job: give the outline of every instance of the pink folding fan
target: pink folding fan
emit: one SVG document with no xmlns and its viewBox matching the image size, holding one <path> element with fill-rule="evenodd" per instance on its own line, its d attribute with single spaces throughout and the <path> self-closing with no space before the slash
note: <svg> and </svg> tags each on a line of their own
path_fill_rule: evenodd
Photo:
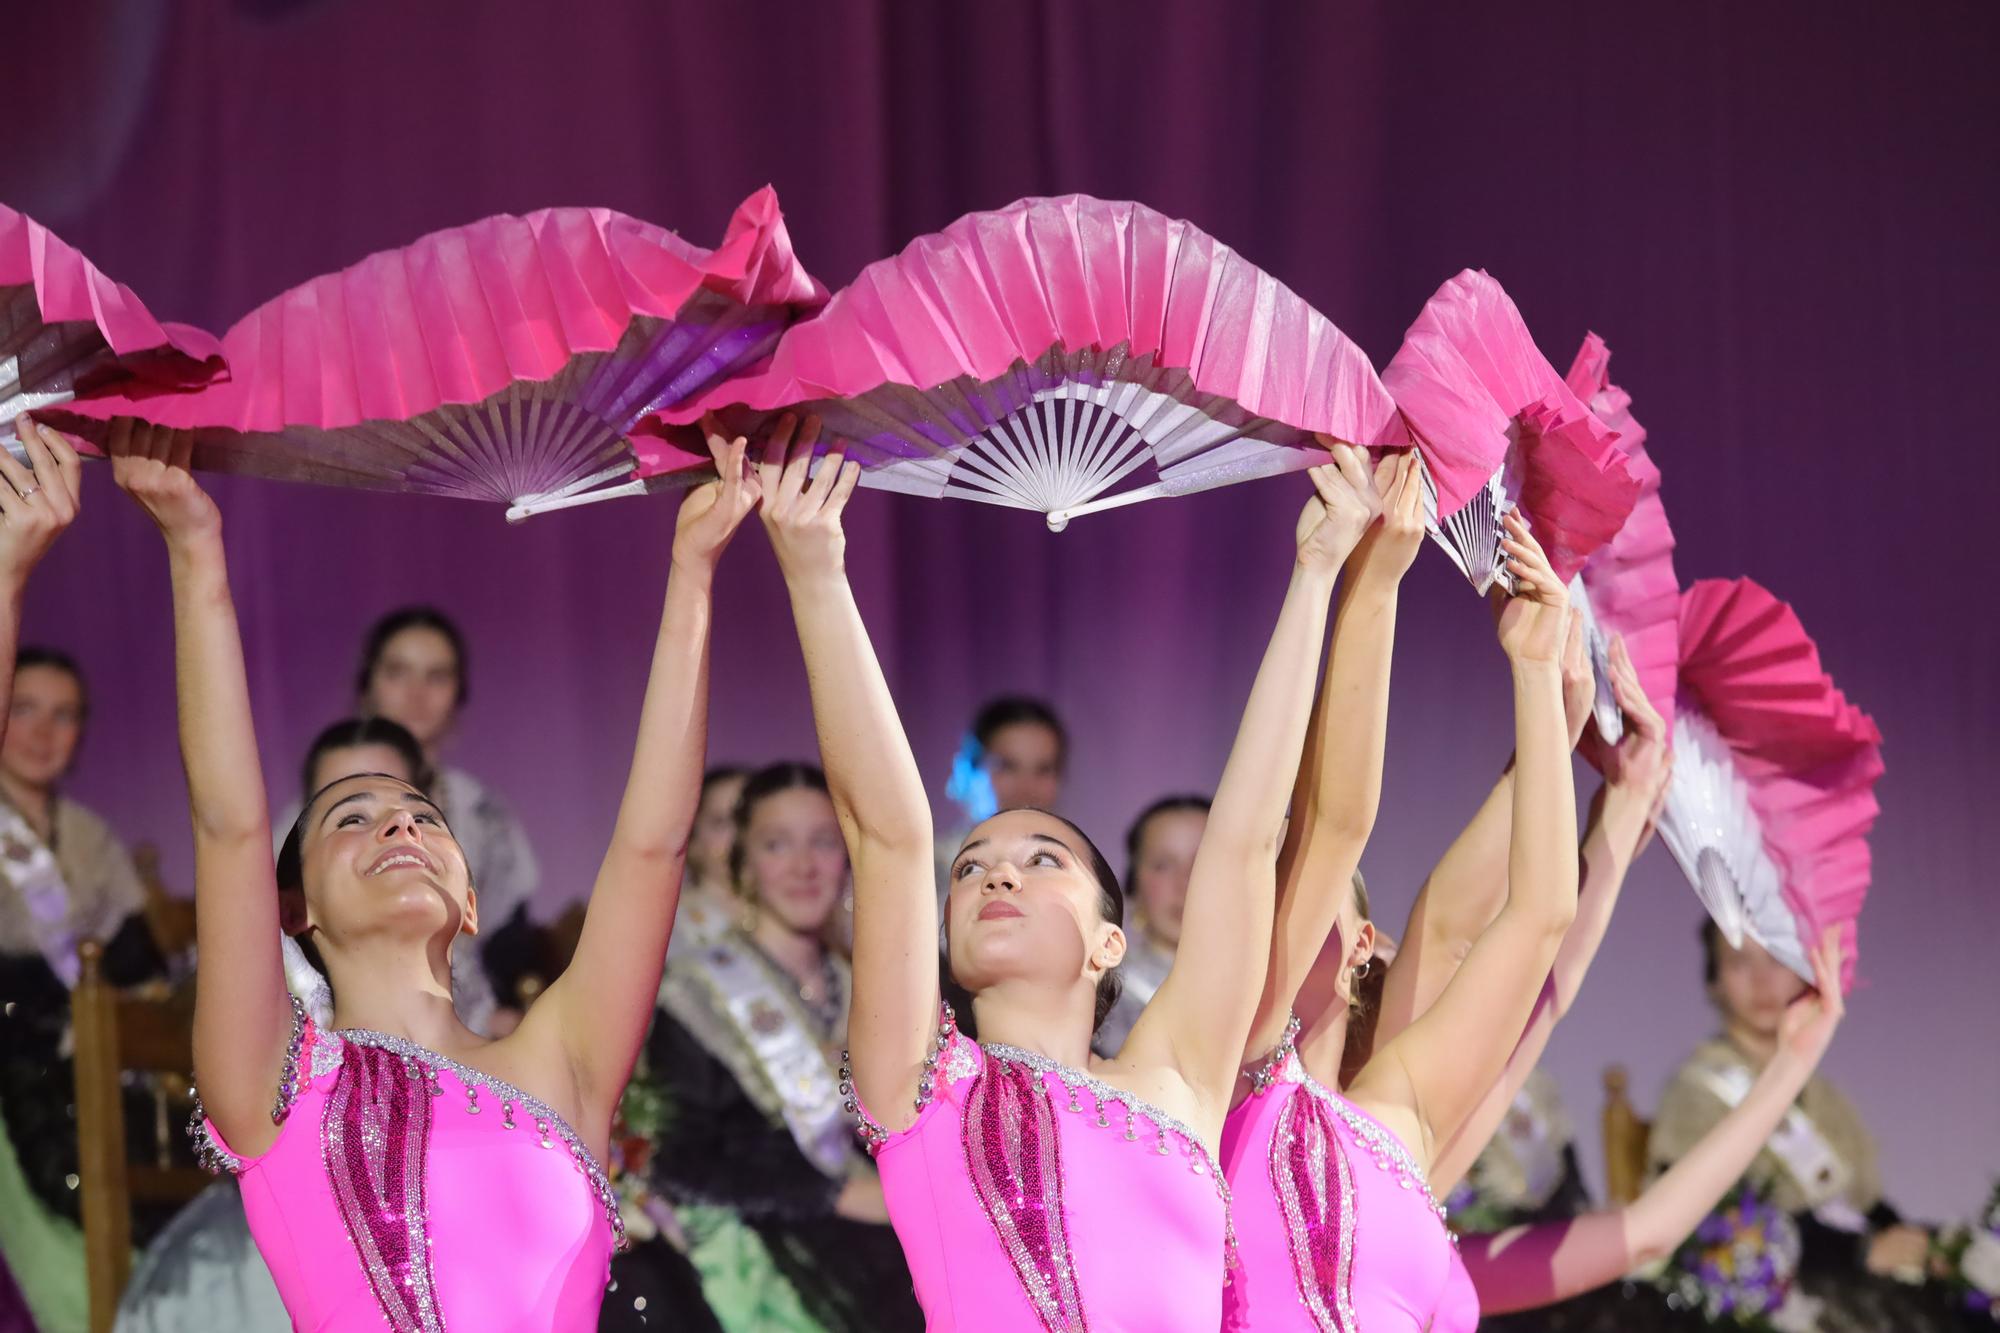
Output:
<svg viewBox="0 0 2000 1333">
<path fill-rule="evenodd" d="M 1646 430 L 1632 417 L 1630 395 L 1608 381 L 1609 349 L 1597 334 L 1588 334 L 1565 380 L 1569 388 L 1616 437 L 1616 443 L 1639 487 L 1636 502 L 1621 527 L 1585 561 L 1570 587 L 1570 603 L 1585 617 L 1596 677 L 1595 725 L 1603 741 L 1612 745 L 1622 735 L 1623 721 L 1610 687 L 1608 645 L 1613 634 L 1622 634 L 1642 687 L 1672 733 L 1678 660 L 1679 590 L 1673 566 L 1674 539 L 1660 495 L 1661 474 L 1645 450 Z"/>
<path fill-rule="evenodd" d="M 130 289 L 109 279 L 70 245 L 27 216 L 0 204 L 0 440 L 20 456 L 13 423 L 19 415 L 67 403 L 76 398 L 121 391 L 134 396 L 185 389 L 208 382 L 222 371 L 219 343 L 194 327 L 157 322 Z"/>
<path fill-rule="evenodd" d="M 797 314 L 824 301 L 826 292 L 796 263 L 774 193 L 766 187 L 738 208 L 719 250 L 703 250 L 658 227 L 605 209 L 557 208 L 522 216 L 502 215 L 439 232 L 288 291 L 244 317 L 224 337 L 232 381 L 173 401 L 107 399 L 77 406 L 78 415 L 104 421 L 122 413 L 196 431 L 195 466 L 274 478 L 492 500 L 525 506 L 615 483 L 632 474 L 636 461 L 625 435 L 638 420 L 764 358 Z"/>
<path fill-rule="evenodd" d="M 1790 607 L 1750 579 L 1697 581 L 1680 596 L 1679 706 L 1673 732 L 1675 761 L 1659 834 L 1732 944 L 1752 938 L 1802 977 L 1812 979 L 1809 950 L 1825 927 L 1840 927 L 1850 985 L 1855 954 L 1855 923 L 1870 881 L 1868 836 L 1879 810 L 1872 790 L 1881 773 L 1880 732 L 1869 717 L 1845 698 L 1822 669 L 1816 648 Z"/>
<path fill-rule="evenodd" d="M 1415 437 L 1423 461 L 1431 532 L 1482 595 L 1503 572 L 1500 519 L 1515 507 L 1522 509 L 1559 578 L 1570 580 L 1588 556 L 1616 532 L 1636 502 L 1639 486 L 1614 441 L 1616 435 L 1579 401 L 1540 353 L 1514 304 L 1500 285 L 1483 271 L 1466 270 L 1443 285 L 1422 310 L 1381 377 Z"/>
<path fill-rule="evenodd" d="M 817 315 L 786 332 L 766 371 L 727 383 L 642 427 L 642 475 L 663 476 L 702 459 L 685 427 L 708 408 L 722 409 L 730 429 L 750 430 L 781 409 L 820 416 L 826 440 L 862 464 L 861 484 L 924 496 L 951 496 L 1038 511 L 1058 530 L 1076 515 L 1302 468 L 1325 458 L 1312 433 L 1370 447 L 1403 447 L 1408 437 L 1368 360 L 1334 325 L 1281 283 L 1202 231 L 1137 204 L 1072 197 L 1024 199 L 998 211 L 971 214 L 866 268 Z"/>
</svg>

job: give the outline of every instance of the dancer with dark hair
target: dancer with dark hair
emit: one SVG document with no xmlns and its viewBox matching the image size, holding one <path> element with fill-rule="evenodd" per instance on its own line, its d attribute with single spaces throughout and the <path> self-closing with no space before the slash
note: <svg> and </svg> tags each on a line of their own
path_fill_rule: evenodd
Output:
<svg viewBox="0 0 2000 1333">
<path fill-rule="evenodd" d="M 1276 857 L 1290 775 L 1297 770 L 1334 577 L 1365 525 L 1366 456 L 1336 445 L 1295 528 L 1296 555 L 1285 599 L 1218 790 L 1186 895 L 1187 944 L 1115 1061 L 1093 1061 L 1089 1045 L 1125 949 L 1124 896 L 1110 867 L 1073 822 L 1041 809 L 1005 811 L 976 826 L 954 859 L 946 915 L 950 970 L 972 999 L 984 1045 L 961 1036 L 939 1002 L 929 802 L 845 576 L 841 516 L 858 474 L 834 452 L 810 473 L 816 422 L 795 434 L 789 419 L 778 427 L 763 461 L 763 518 L 792 597 L 831 794 L 851 855 L 857 893 L 851 1089 L 881 1170 L 887 1204 L 932 1328 L 1216 1328 L 1231 1248 L 1227 1194 L 1215 1154 L 1268 954 Z"/>
<path fill-rule="evenodd" d="M 493 1330 L 589 1327 L 596 1320 L 621 1219 L 602 1167 L 612 1118 L 651 1017 L 699 787 L 705 732 L 711 579 L 719 555 L 759 494 L 741 447 L 711 442 L 720 478 L 688 493 L 674 526 L 671 576 L 626 791 L 573 960 L 510 1036 L 490 1042 L 469 1029 L 451 1006 L 450 959 L 455 939 L 478 929 L 479 900 L 462 851 L 438 807 L 413 785 L 390 776 L 349 776 L 312 795 L 301 814 L 300 871 L 308 918 L 332 985 L 334 1024 L 313 1023 L 285 989 L 268 818 L 217 509 L 187 470 L 191 439 L 119 421 L 110 440 L 115 478 L 155 520 L 165 538 L 174 593 L 182 744 L 194 820 L 199 946 L 195 1047 L 206 1159 L 238 1176 L 253 1231 L 296 1326 L 327 1330 L 460 1327 Z"/>
</svg>

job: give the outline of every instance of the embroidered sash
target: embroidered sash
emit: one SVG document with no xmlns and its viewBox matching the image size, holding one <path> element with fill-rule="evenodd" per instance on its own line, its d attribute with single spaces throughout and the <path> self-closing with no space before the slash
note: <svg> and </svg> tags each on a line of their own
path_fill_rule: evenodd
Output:
<svg viewBox="0 0 2000 1333">
<path fill-rule="evenodd" d="M 1801 1107 L 1795 1104 L 1788 1111 L 1765 1145 L 1799 1189 L 1817 1218 L 1827 1225 L 1843 1231 L 1866 1231 L 1866 1221 L 1842 1196 L 1852 1180 L 1853 1169 Z M 1732 1065 L 1724 1070 L 1700 1064 L 1691 1071 L 1716 1098 L 1732 1110 L 1748 1096 L 1756 1076 L 1746 1066 Z"/>
<path fill-rule="evenodd" d="M 745 1062 L 776 1099 L 775 1109 L 805 1157 L 828 1178 L 843 1178 L 853 1156 L 839 1074 L 790 986 L 741 939 L 727 939 L 699 957 L 675 966 L 662 990 L 663 1003 L 732 1070 L 740 1071 Z M 691 984 L 701 989 L 701 1007 L 724 1022 L 733 1051 L 716 1050 L 700 1016 L 690 1012 L 680 993 Z M 767 1100 L 750 1090 L 760 1105 Z"/>
<path fill-rule="evenodd" d="M 81 940 L 71 921 L 72 898 L 54 853 L 21 812 L 8 803 L 0 801 L 0 865 L 26 907 L 38 951 L 66 988 L 75 988 L 81 972 L 76 950 Z"/>
</svg>

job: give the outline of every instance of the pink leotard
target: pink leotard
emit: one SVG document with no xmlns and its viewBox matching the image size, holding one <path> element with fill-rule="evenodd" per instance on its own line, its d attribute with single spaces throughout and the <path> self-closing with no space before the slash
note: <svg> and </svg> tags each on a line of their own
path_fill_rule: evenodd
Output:
<svg viewBox="0 0 2000 1333">
<path fill-rule="evenodd" d="M 361 1030 L 321 1031 L 298 1015 L 272 1118 L 282 1126 L 271 1148 L 254 1158 L 232 1152 L 207 1120 L 198 1120 L 197 1136 L 206 1165 L 236 1174 L 253 1236 L 297 1330 L 326 1333 L 389 1328 L 400 1333 L 541 1333 L 595 1330 L 612 1252 L 623 1236 L 611 1188 L 596 1160 L 569 1126 L 546 1105 L 502 1080 L 457 1064 L 400 1038 Z"/>
<path fill-rule="evenodd" d="M 979 1045 L 958 1032 L 946 1008 L 936 1049 L 920 1082 L 917 1120 L 903 1132 L 887 1134 L 853 1103 L 879 1168 L 889 1212 L 932 1333 L 1082 1333 L 1157 1333 L 1218 1328 L 1231 1245 L 1228 1189 L 1209 1150 L 1192 1130 L 1139 1098 L 1080 1071 L 1012 1047 Z"/>
<path fill-rule="evenodd" d="M 1253 1094 L 1229 1114 L 1223 1136 L 1223 1162 L 1235 1201 L 1241 1264 L 1226 1293 L 1225 1333 L 1413 1333 L 1466 1333 L 1478 1324 L 1477 1298 L 1419 1166 L 1392 1132 L 1305 1073 L 1295 1047 L 1296 1022 L 1275 1054 L 1252 1075 Z"/>
</svg>

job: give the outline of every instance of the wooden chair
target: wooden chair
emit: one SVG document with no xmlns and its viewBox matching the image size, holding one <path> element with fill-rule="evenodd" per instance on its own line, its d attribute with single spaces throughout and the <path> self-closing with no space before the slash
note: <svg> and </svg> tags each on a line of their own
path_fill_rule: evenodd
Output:
<svg viewBox="0 0 2000 1333">
<path fill-rule="evenodd" d="M 177 1127 L 171 1102 L 191 1100 L 192 1006 L 190 994 L 146 1000 L 121 994 L 102 977 L 102 945 L 87 941 L 79 947 L 80 979 L 71 996 L 81 1204 L 91 1333 L 109 1333 L 131 1265 L 132 1204 L 177 1204 L 191 1199 L 209 1184 L 209 1177 L 196 1167 L 173 1164 L 169 1153 Z M 131 1069 L 155 1075 L 156 1120 L 152 1161 L 129 1162 L 122 1075 Z"/>
<path fill-rule="evenodd" d="M 1603 1076 L 1606 1098 L 1603 1114 L 1602 1133 L 1606 1167 L 1606 1191 L 1612 1205 L 1628 1204 L 1638 1197 L 1646 1180 L 1650 1123 L 1639 1117 L 1628 1097 L 1628 1074 L 1621 1065 L 1607 1066 Z"/>
<path fill-rule="evenodd" d="M 160 857 L 157 847 L 150 843 L 136 845 L 133 851 L 133 862 L 145 893 L 144 914 L 152 937 L 163 958 L 172 959 L 192 949 L 195 941 L 194 904 L 192 899 L 178 897 L 169 892 L 160 871 Z"/>
</svg>

